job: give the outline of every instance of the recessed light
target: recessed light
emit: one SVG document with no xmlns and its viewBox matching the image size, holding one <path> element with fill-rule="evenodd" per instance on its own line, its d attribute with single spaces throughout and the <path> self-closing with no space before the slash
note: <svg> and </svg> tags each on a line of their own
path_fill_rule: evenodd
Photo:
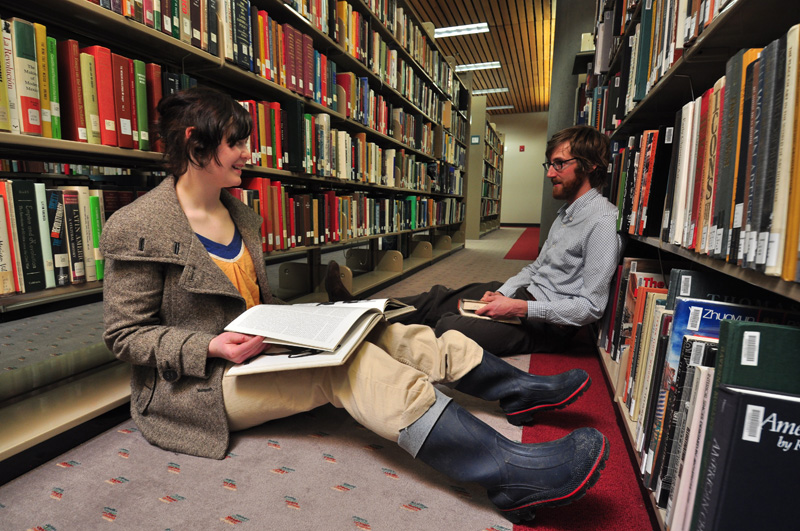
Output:
<svg viewBox="0 0 800 531">
<path fill-rule="evenodd" d="M 453 36 L 471 34 L 489 32 L 489 28 L 488 23 L 481 23 L 456 26 L 434 29 L 434 38 L 450 37 Z"/>
<path fill-rule="evenodd" d="M 460 72 L 476 70 L 491 69 L 500 68 L 501 66 L 500 61 L 491 61 L 493 62 L 474 63 L 470 64 L 458 65 L 454 68 L 456 72 Z"/>
</svg>

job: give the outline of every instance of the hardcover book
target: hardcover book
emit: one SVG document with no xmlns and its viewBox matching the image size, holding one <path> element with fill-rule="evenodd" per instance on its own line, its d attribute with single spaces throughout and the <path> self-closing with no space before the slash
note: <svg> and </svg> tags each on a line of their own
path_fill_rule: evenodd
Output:
<svg viewBox="0 0 800 531">
<path fill-rule="evenodd" d="M 800 397 L 796 395 L 723 385 L 718 392 L 719 399 L 714 408 L 715 418 L 713 426 L 709 426 L 710 437 L 706 448 L 709 458 L 697 491 L 697 503 L 694 510 L 693 529 L 785 529 L 795 519 L 794 505 L 786 502 L 786 494 L 800 490 L 800 478 L 793 472 L 800 468 L 800 454 L 797 450 L 800 440 L 794 427 L 800 423 Z"/>
<path fill-rule="evenodd" d="M 37 61 L 34 26 L 30 22 L 17 18 L 10 19 L 11 34 L 13 45 L 14 70 L 20 129 L 20 133 L 38 136 L 42 136 L 41 110 Z"/>
<path fill-rule="evenodd" d="M 117 121 L 116 117 L 114 83 L 111 51 L 105 47 L 96 45 L 80 48 L 81 53 L 87 53 L 94 57 L 97 97 L 97 104 L 99 120 L 101 145 L 118 146 Z"/>
</svg>

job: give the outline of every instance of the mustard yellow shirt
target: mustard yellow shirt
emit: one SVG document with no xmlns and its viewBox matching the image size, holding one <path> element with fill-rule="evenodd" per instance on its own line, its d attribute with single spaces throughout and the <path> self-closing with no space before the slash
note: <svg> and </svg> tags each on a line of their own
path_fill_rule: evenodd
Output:
<svg viewBox="0 0 800 531">
<path fill-rule="evenodd" d="M 246 302 L 246 307 L 249 308 L 260 303 L 260 292 L 251 255 L 245 246 L 237 229 L 231 242 L 226 246 L 197 234 L 198 237 L 208 251 L 211 258 L 220 268 L 240 293 Z"/>
</svg>

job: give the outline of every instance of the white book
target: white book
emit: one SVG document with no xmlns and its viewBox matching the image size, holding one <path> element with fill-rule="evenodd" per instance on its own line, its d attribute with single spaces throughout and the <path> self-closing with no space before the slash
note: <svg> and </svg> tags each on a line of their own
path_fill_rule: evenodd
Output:
<svg viewBox="0 0 800 531">
<path fill-rule="evenodd" d="M 372 328 L 385 317 L 392 317 L 415 309 L 393 299 L 375 299 L 325 303 L 316 303 L 289 305 L 259 305 L 251 307 L 230 323 L 224 330 L 265 337 L 264 342 L 271 345 L 266 352 L 233 367 L 227 372 L 228 376 L 302 368 L 342 365 L 357 348 Z"/>
<path fill-rule="evenodd" d="M 21 133 L 19 114 L 19 107 L 17 94 L 15 64 L 13 52 L 13 41 L 11 31 L 11 24 L 9 20 L 2 20 L 3 58 L 5 66 L 5 82 L 8 95 L 9 113 L 9 118 L 12 133 Z"/>
<path fill-rule="evenodd" d="M 45 287 L 50 288 L 55 287 L 55 272 L 50 233 L 49 228 L 49 222 L 46 198 L 45 183 L 34 183 L 34 187 L 39 223 L 39 235 L 44 265 Z"/>
<path fill-rule="evenodd" d="M 683 233 L 685 214 L 685 198 L 686 194 L 691 144 L 691 139 L 693 127 L 694 100 L 683 105 L 681 116 L 681 128 L 679 144 L 678 164 L 672 208 L 671 207 L 672 222 L 670 226 L 670 242 L 679 246 L 683 240 Z"/>
</svg>

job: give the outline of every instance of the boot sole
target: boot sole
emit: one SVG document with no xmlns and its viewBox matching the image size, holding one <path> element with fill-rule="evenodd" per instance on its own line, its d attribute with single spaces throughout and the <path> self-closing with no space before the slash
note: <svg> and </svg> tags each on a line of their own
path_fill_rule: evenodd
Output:
<svg viewBox="0 0 800 531">
<path fill-rule="evenodd" d="M 592 382 L 591 377 L 587 377 L 581 386 L 565 399 L 560 402 L 553 404 L 543 404 L 519 411 L 506 414 L 507 420 L 510 424 L 517 426 L 521 426 L 531 422 L 537 413 L 544 411 L 548 411 L 561 409 L 573 403 L 590 387 Z"/>
<path fill-rule="evenodd" d="M 590 488 L 596 484 L 599 478 L 609 456 L 609 440 L 604 436 L 603 439 L 603 449 L 600 453 L 591 471 L 587 477 L 576 490 L 571 493 L 561 497 L 548 500 L 542 500 L 512 509 L 501 510 L 502 514 L 511 522 L 515 524 L 520 524 L 534 519 L 536 510 L 543 507 L 555 507 L 567 505 L 582 498 Z"/>
</svg>

